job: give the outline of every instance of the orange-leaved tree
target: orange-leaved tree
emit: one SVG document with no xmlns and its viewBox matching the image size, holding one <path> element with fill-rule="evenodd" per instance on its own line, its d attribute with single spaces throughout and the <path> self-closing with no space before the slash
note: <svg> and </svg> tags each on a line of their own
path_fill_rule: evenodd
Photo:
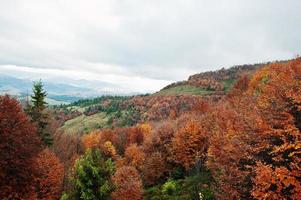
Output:
<svg viewBox="0 0 301 200">
<path fill-rule="evenodd" d="M 211 171 L 218 185 L 217 196 L 221 199 L 246 199 L 251 198 L 251 192 L 252 186 L 251 177 L 253 173 L 252 168 L 255 164 L 257 159 L 257 154 L 261 149 L 261 141 L 263 141 L 266 131 L 270 129 L 258 113 L 258 110 L 250 98 L 242 96 L 236 97 L 229 102 L 221 102 L 217 107 L 212 110 L 211 114 L 206 117 L 211 118 L 215 121 L 211 126 L 209 141 L 208 157 L 207 166 Z"/>
<path fill-rule="evenodd" d="M 267 66 L 256 73 L 250 83 L 250 87 L 248 91 L 249 95 L 255 98 L 258 107 L 266 120 L 271 127 L 271 129 L 268 133 L 264 148 L 267 155 L 261 161 L 257 163 L 256 172 L 256 177 L 252 180 L 254 181 L 253 196 L 257 198 L 264 194 L 265 198 L 280 199 L 284 198 L 299 199 L 301 198 L 301 136 L 301 125 L 301 58 L 297 59 L 286 63 L 275 63 Z"/>
<path fill-rule="evenodd" d="M 140 146 L 138 146 L 135 144 L 134 144 L 130 146 L 126 149 L 124 156 L 128 165 L 135 167 L 138 170 L 142 170 L 143 165 L 145 160 L 145 154 Z"/>
<path fill-rule="evenodd" d="M 222 199 L 248 199 L 252 198 L 263 199 L 300 199 L 301 155 L 300 131 L 301 79 L 301 59 L 297 59 L 286 63 L 274 63 L 263 68 L 254 74 L 250 81 L 239 81 L 243 86 L 234 87 L 236 91 L 230 95 L 216 106 L 210 114 L 213 118 L 215 122 L 210 129 L 212 133 L 209 140 L 208 160 L 207 165 L 211 170 L 216 181 L 219 187 L 218 197 Z"/>
<path fill-rule="evenodd" d="M 62 164 L 53 152 L 46 148 L 38 154 L 38 155 L 35 159 L 34 163 L 35 173 L 36 188 L 37 196 L 38 199 L 59 199 L 60 196 L 63 188 L 64 168 Z"/>
<path fill-rule="evenodd" d="M 204 164 L 208 147 L 208 133 L 198 118 L 194 116 L 190 116 L 189 120 L 181 123 L 181 127 L 178 130 L 172 142 L 172 157 L 175 163 L 177 163 L 188 169 L 198 163 Z"/>
<path fill-rule="evenodd" d="M 142 174 L 143 182 L 147 185 L 155 185 L 159 179 L 163 177 L 165 171 L 167 171 L 166 166 L 166 162 L 164 159 L 164 158 L 160 152 L 154 152 L 146 157 L 145 161 L 142 168 Z"/>
<path fill-rule="evenodd" d="M 134 167 L 129 166 L 126 166 L 119 168 L 114 175 L 112 179 L 117 189 L 113 192 L 112 197 L 115 200 L 130 200 L 128 199 L 135 200 L 142 200 L 142 196 L 143 190 L 142 182 L 140 176 L 138 172 Z"/>
<path fill-rule="evenodd" d="M 82 137 L 81 139 L 84 147 L 85 149 L 94 148 L 99 148 L 100 144 L 100 137 L 101 133 L 97 132 L 93 132 L 88 134 L 87 134 L 83 136 Z"/>
</svg>

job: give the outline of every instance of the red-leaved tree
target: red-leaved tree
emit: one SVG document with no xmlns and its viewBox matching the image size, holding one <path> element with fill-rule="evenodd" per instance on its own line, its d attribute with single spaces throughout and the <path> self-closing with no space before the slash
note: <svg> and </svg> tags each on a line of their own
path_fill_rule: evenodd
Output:
<svg viewBox="0 0 301 200">
<path fill-rule="evenodd" d="M 40 142 L 34 125 L 30 123 L 28 118 L 22 110 L 18 101 L 8 96 L 1 96 L 0 99 L 0 199 L 27 199 L 34 198 L 35 196 L 33 177 L 33 158 L 40 152 Z"/>
<path fill-rule="evenodd" d="M 116 172 L 113 177 L 113 182 L 116 186 L 116 190 L 113 192 L 112 197 L 115 200 L 140 200 L 142 199 L 142 195 L 143 189 L 142 182 L 140 176 L 138 172 L 134 167 L 129 166 L 125 166 L 120 168 L 119 168 Z"/>
<path fill-rule="evenodd" d="M 34 166 L 35 171 L 36 191 L 38 199 L 59 199 L 60 196 L 62 191 L 63 185 L 64 171 L 64 167 L 54 153 L 47 149 L 42 150 L 35 159 Z"/>
</svg>

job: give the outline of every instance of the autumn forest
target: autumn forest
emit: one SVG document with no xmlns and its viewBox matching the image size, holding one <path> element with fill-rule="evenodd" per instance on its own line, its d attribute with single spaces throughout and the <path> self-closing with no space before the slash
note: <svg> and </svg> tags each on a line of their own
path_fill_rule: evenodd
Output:
<svg viewBox="0 0 301 200">
<path fill-rule="evenodd" d="M 177 200 L 242 199 L 301 199 L 301 59 L 297 58 L 293 60 L 241 66 L 193 75 L 186 81 L 174 83 L 153 94 L 129 96 L 104 96 L 93 99 L 84 99 L 68 104 L 54 106 L 48 105 L 45 101 L 47 94 L 42 81 L 34 82 L 33 93 L 31 97 L 20 101 L 12 96 L 4 95 L 0 97 L 0 199 L 52 199 L 71 200 L 75 199 L 90 200 L 104 199 L 121 200 Z"/>
</svg>

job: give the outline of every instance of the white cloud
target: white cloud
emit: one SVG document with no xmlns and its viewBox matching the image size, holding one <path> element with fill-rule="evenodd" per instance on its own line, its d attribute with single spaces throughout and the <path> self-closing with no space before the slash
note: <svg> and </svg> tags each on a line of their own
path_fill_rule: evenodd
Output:
<svg viewBox="0 0 301 200">
<path fill-rule="evenodd" d="M 91 0 L 87 1 L 79 0 L 12 0 L 8 1 L 0 0 L 0 65 L 23 66 L 34 71 L 37 76 L 51 76 L 59 71 L 65 76 L 79 77 L 83 79 L 101 79 L 128 87 L 132 90 L 140 90 L 147 91 L 155 89 L 166 83 L 173 81 L 185 79 L 191 74 L 230 66 L 236 64 L 250 63 L 289 58 L 301 52 L 301 15 L 299 11 L 301 4 L 300 0 L 290 0 L 286 1 L 276 0 L 254 1 L 232 0 L 138 0 Z M 15 70 L 25 69 L 19 67 Z"/>
<path fill-rule="evenodd" d="M 130 93 L 137 92 L 141 93 L 148 92 L 154 92 L 159 90 L 165 86 L 171 83 L 170 81 L 150 79 L 146 77 L 134 76 L 127 76 L 115 74 L 109 74 L 93 73 L 89 71 L 83 70 L 62 69 L 38 68 L 34 68 L 21 66 L 9 65 L 0 65 L 0 72 L 5 75 L 16 76 L 20 78 L 34 80 L 40 79 L 53 81 L 57 83 L 67 83 L 79 86 L 82 86 L 82 81 L 83 79 L 93 83 L 94 81 L 93 88 L 94 90 L 101 91 L 107 90 L 111 92 Z M 108 83 L 109 87 L 107 88 L 102 86 L 99 88 L 97 80 L 103 83 Z M 117 87 L 112 88 L 112 85 L 116 85 Z"/>
</svg>

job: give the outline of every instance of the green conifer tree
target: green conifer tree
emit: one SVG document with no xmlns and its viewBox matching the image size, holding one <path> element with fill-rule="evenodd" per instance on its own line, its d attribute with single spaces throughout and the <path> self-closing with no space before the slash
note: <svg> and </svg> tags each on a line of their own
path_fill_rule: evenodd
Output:
<svg viewBox="0 0 301 200">
<path fill-rule="evenodd" d="M 113 161 L 110 158 L 108 159 L 105 158 L 98 149 L 88 149 L 83 157 L 77 160 L 76 165 L 75 163 L 74 173 L 71 179 L 71 181 L 73 188 L 62 196 L 61 200 L 67 200 L 71 199 L 82 200 L 103 200 L 108 199 L 110 195 L 113 190 L 113 184 L 111 180 L 111 177 L 115 170 L 115 166 Z"/>
<path fill-rule="evenodd" d="M 53 139 L 51 135 L 47 130 L 48 121 L 48 117 L 47 113 L 45 109 L 47 108 L 47 104 L 45 100 L 47 93 L 43 88 L 44 86 L 41 80 L 37 81 L 39 82 L 34 82 L 33 87 L 33 95 L 31 95 L 31 102 L 32 104 L 28 110 L 33 122 L 37 123 L 38 132 L 40 136 L 43 143 L 48 146 L 52 145 L 53 141 Z"/>
</svg>

